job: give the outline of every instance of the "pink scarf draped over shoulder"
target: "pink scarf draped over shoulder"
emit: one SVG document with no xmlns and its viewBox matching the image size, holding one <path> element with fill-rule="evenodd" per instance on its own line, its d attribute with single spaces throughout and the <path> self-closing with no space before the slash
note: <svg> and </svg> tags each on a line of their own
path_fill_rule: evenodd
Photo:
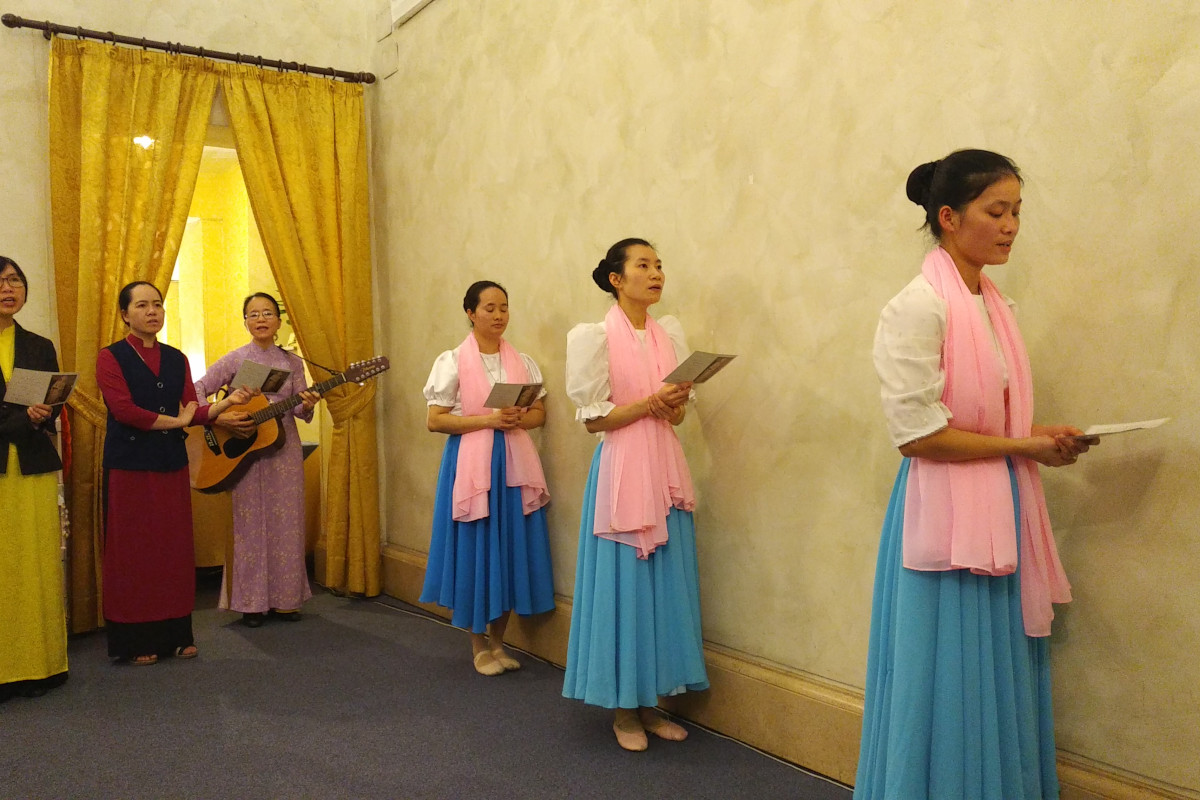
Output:
<svg viewBox="0 0 1200 800">
<path fill-rule="evenodd" d="M 598 473 L 594 532 L 597 536 L 635 547 L 639 558 L 646 558 L 669 539 L 665 520 L 672 507 L 690 511 L 695 507 L 694 489 L 689 469 L 677 436 L 668 421 L 648 416 L 633 423 L 605 433 Z M 614 305 L 605 317 L 611 396 L 612 402 L 619 406 L 637 402 L 661 388 L 663 379 L 678 363 L 668 332 L 647 315 L 644 344 L 620 306 Z"/>
<path fill-rule="evenodd" d="M 926 256 L 921 272 L 948 308 L 942 364 L 946 379 L 941 400 L 953 414 L 949 427 L 992 436 L 1029 437 L 1033 421 L 1032 379 L 1028 355 L 1012 311 L 992 281 L 981 274 L 981 293 L 1005 364 L 998 362 L 989 329 L 950 255 L 939 246 Z M 903 565 L 909 569 L 931 571 L 968 569 L 977 574 L 1000 576 L 1017 572 L 1018 556 L 1011 484 L 1005 457 L 950 462 L 916 458 L 911 459 L 904 516 Z M 1036 461 L 1012 456 L 1018 490 L 1021 534 L 1019 548 L 1021 602 L 1025 631 L 1028 636 L 1048 636 L 1054 614 L 1052 604 L 1071 600 L 1070 587 L 1057 554 Z M 1004 385 L 1004 365 L 1008 375 L 1007 394 Z"/>
<path fill-rule="evenodd" d="M 477 520 L 489 516 L 488 494 L 491 488 L 491 467 L 494 430 L 489 428 L 462 434 L 457 459 L 456 475 L 452 493 L 452 519 L 462 522 Z M 521 487 L 523 513 L 527 515 L 548 504 L 549 497 L 542 467 L 532 439 L 526 430 L 518 428 L 504 432 L 506 485 Z M 488 414 L 484 404 L 491 389 L 475 335 L 471 332 L 458 348 L 458 373 L 463 416 L 474 416 Z M 502 339 L 500 345 L 500 360 L 506 379 L 511 382 L 528 383 L 529 375 L 524 362 L 514 347 Z"/>
</svg>

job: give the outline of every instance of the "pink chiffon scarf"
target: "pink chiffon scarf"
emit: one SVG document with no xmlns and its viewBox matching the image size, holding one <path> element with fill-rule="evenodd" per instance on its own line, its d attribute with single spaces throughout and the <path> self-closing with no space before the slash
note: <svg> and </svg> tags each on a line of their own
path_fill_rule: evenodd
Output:
<svg viewBox="0 0 1200 800">
<path fill-rule="evenodd" d="M 487 517 L 489 513 L 488 494 L 491 488 L 491 466 L 494 431 L 489 428 L 462 434 L 458 454 L 455 481 L 452 494 L 453 508 L 452 517 L 455 521 L 466 522 Z M 506 485 L 521 487 L 523 513 L 527 515 L 547 504 L 549 499 L 545 477 L 532 439 L 527 431 L 518 428 L 504 432 L 506 455 Z M 489 412 L 484 405 L 491 388 L 475 336 L 471 332 L 458 348 L 458 376 L 464 417 L 483 415 Z M 501 366 L 508 381 L 522 383 L 528 382 L 528 371 L 517 350 L 502 338 L 500 345 Z"/>
<path fill-rule="evenodd" d="M 949 253 L 940 247 L 927 254 L 921 272 L 947 306 L 947 322 L 942 364 L 946 378 L 942 401 L 954 415 L 948 424 L 956 429 L 994 436 L 1029 437 L 1033 420 L 1032 378 L 1028 355 L 1011 309 L 989 277 L 981 275 L 982 296 L 1005 364 L 998 362 L 991 334 Z M 1018 561 L 1011 483 L 1005 457 L 954 462 L 912 458 L 907 487 L 904 523 L 903 566 L 924 571 L 968 569 L 977 574 L 1000 576 L 1015 573 Z M 1022 613 L 1027 636 L 1049 636 L 1054 613 L 1052 604 L 1071 601 L 1070 587 L 1057 554 L 1037 465 L 1033 460 L 1013 456 L 1012 461 L 1017 482 L 1021 520 L 1020 559 Z M 1008 377 L 1007 394 L 1002 370 L 1006 364 Z"/>
<path fill-rule="evenodd" d="M 598 473 L 594 532 L 597 536 L 637 548 L 637 556 L 644 559 L 668 541 L 666 519 L 672 507 L 690 511 L 695 507 L 694 489 L 689 469 L 677 436 L 669 422 L 648 416 L 633 423 L 605 433 Z M 677 359 L 668 333 L 647 315 L 645 345 L 620 307 L 614 305 L 605 318 L 611 393 L 612 402 L 619 406 L 637 402 L 662 387 L 662 378 L 675 368 Z"/>
</svg>

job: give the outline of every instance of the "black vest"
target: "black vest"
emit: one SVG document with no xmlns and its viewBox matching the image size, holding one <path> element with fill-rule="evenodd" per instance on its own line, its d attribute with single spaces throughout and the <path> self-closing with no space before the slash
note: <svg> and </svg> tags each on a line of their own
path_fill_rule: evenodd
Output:
<svg viewBox="0 0 1200 800">
<path fill-rule="evenodd" d="M 189 464 L 185 444 L 186 434 L 180 429 L 145 431 L 118 422 L 110 411 L 108 415 L 103 464 L 105 468 L 167 472 L 181 469 Z M 134 403 L 141 408 L 168 416 L 178 416 L 186 375 L 186 359 L 179 350 L 161 343 L 160 375 L 155 376 L 132 346 L 122 339 L 106 348 L 115 358 L 122 372 Z"/>
</svg>

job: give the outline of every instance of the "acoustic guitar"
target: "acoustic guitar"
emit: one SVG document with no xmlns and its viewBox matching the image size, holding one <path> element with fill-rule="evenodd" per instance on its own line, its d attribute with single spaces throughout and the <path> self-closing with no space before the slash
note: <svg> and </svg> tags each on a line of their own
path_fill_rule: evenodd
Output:
<svg viewBox="0 0 1200 800">
<path fill-rule="evenodd" d="M 284 445 L 284 434 L 281 416 L 303 402 L 299 393 L 271 404 L 264 395 L 257 395 L 244 405 L 231 406 L 227 411 L 241 411 L 247 413 L 258 427 L 249 437 L 240 438 L 224 430 L 210 426 L 196 426 L 188 429 L 187 447 L 192 488 L 205 493 L 219 493 L 231 489 L 260 454 L 278 449 Z M 390 366 L 387 358 L 381 356 L 365 361 L 354 363 L 345 371 L 306 389 L 321 395 L 345 383 L 362 383 L 387 370 Z"/>
</svg>

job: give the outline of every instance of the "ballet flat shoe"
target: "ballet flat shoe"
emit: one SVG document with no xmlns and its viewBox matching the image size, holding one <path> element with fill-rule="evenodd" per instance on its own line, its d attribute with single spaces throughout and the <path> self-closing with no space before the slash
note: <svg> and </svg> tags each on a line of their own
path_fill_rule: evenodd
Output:
<svg viewBox="0 0 1200 800">
<path fill-rule="evenodd" d="M 474 655 L 473 660 L 475 671 L 482 675 L 491 677 L 503 674 L 504 668 L 495 658 L 490 651 L 484 650 Z"/>
</svg>

